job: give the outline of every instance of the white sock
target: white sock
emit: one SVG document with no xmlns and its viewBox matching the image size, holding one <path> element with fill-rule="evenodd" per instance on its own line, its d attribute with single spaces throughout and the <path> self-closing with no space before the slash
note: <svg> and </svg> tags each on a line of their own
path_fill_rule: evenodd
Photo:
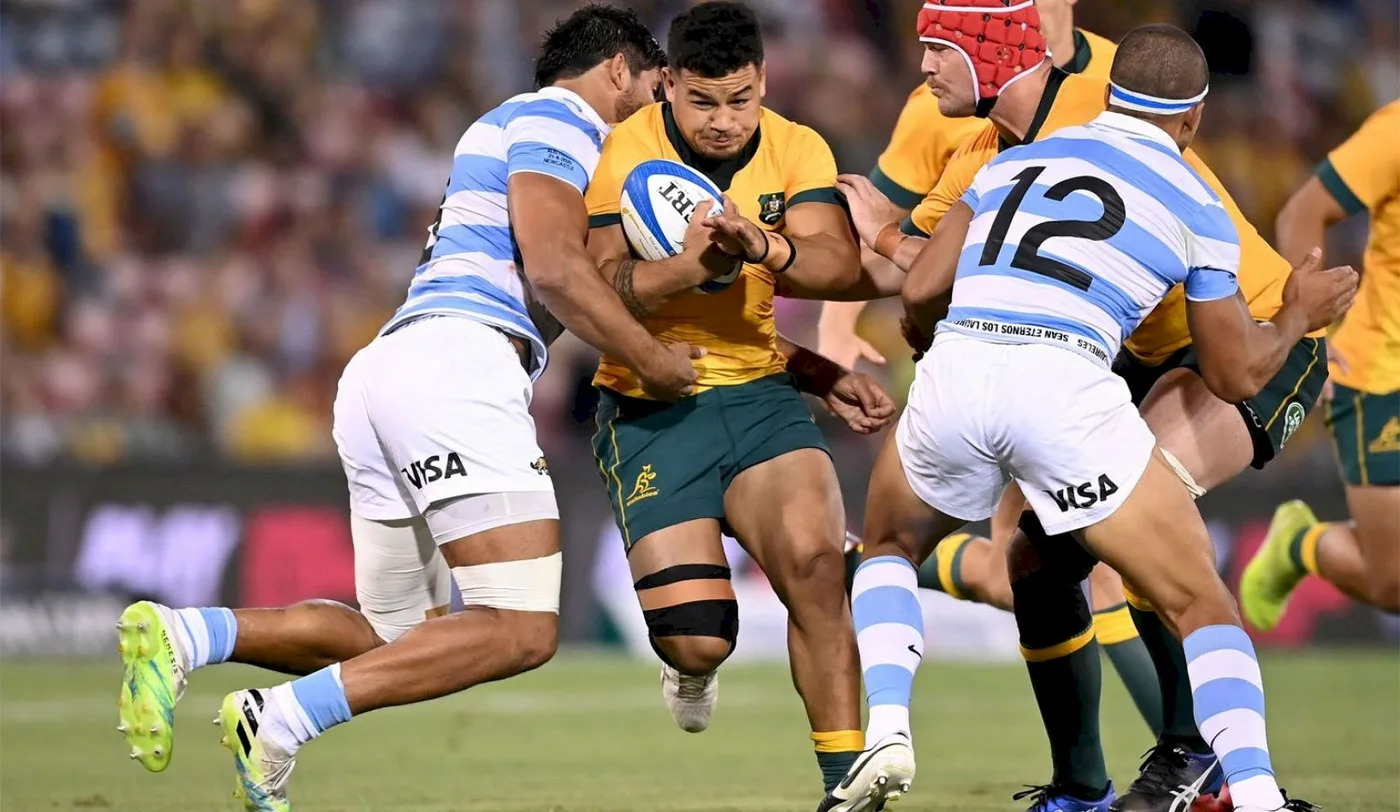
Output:
<svg viewBox="0 0 1400 812">
<path fill-rule="evenodd" d="M 295 754 L 302 744 L 317 737 L 320 733 L 298 701 L 290 682 L 263 691 L 268 700 L 263 714 L 260 732 L 265 731 L 270 740 L 291 754 Z"/>
<path fill-rule="evenodd" d="M 867 746 L 873 746 L 884 737 L 897 733 L 910 734 L 909 709 L 914 675 L 920 663 L 924 645 L 922 613 L 918 597 L 917 572 L 909 561 L 898 557 L 880 557 L 864 561 L 855 574 L 852 589 L 852 611 L 869 710 L 866 738 Z"/>
</svg>

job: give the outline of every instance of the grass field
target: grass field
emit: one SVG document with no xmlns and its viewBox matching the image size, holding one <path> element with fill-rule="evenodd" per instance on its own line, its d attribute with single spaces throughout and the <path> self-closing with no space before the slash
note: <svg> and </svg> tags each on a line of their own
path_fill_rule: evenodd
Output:
<svg viewBox="0 0 1400 812">
<path fill-rule="evenodd" d="M 661 703 L 652 666 L 609 657 L 567 654 L 537 673 L 426 705 L 372 714 L 329 733 L 303 750 L 292 795 L 299 812 L 611 812 L 812 810 L 819 799 L 819 781 L 800 706 L 781 667 L 740 665 L 725 669 L 715 725 L 702 736 L 676 730 Z M 116 660 L 99 663 L 8 663 L 0 667 L 0 808 L 9 812 L 79 809 L 155 812 L 233 810 L 231 768 L 211 721 L 224 691 L 278 681 L 271 673 L 230 666 L 199 673 L 180 708 L 176 754 L 168 772 L 152 776 L 127 759 L 116 725 Z M 1400 809 L 1400 659 L 1392 652 L 1312 652 L 1304 656 L 1271 656 L 1266 663 L 1273 753 L 1285 786 L 1333 812 L 1392 812 Z M 1003 811 L 1019 808 L 1008 797 L 1021 785 L 1048 777 L 1044 738 L 1020 667 L 935 664 L 922 669 L 916 691 L 915 733 L 920 761 L 919 781 L 898 812 L 932 810 Z M 1137 755 L 1151 743 L 1116 679 L 1106 674 L 1104 718 L 1112 771 L 1122 787 L 1135 774 Z"/>
</svg>

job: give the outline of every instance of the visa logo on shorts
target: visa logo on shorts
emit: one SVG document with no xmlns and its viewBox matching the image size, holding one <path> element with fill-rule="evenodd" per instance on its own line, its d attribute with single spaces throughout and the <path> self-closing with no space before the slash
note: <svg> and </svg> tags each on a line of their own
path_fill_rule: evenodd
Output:
<svg viewBox="0 0 1400 812">
<path fill-rule="evenodd" d="M 404 476 L 416 489 L 421 489 L 425 484 L 448 478 L 468 475 L 458 452 L 450 452 L 444 456 L 434 455 L 420 461 L 414 461 L 410 467 L 400 469 Z"/>
<path fill-rule="evenodd" d="M 1055 491 L 1045 490 L 1046 494 L 1052 497 L 1061 511 L 1066 512 L 1071 509 L 1086 509 L 1106 500 L 1110 496 L 1118 492 L 1120 488 L 1105 474 L 1101 474 L 1097 481 L 1097 488 L 1093 482 L 1085 482 L 1075 486 L 1068 486 Z"/>
</svg>

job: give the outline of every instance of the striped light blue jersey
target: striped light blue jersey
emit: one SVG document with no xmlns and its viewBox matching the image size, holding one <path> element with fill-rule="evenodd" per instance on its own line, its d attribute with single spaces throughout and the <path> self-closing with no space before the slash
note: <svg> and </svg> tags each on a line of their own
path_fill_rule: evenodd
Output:
<svg viewBox="0 0 1400 812">
<path fill-rule="evenodd" d="M 533 298 L 508 216 L 507 178 L 519 172 L 541 173 L 563 181 L 584 193 L 594 173 L 608 126 L 580 96 L 563 88 L 551 87 L 510 98 L 469 127 L 456 145 L 452 169 L 438 216 L 404 302 L 380 333 L 385 334 L 417 318 L 429 315 L 457 316 L 488 324 L 527 341 L 532 348 L 531 377 L 538 377 L 547 362 L 547 345 L 563 331 L 561 325 Z"/>
<path fill-rule="evenodd" d="M 962 199 L 975 212 L 957 268 L 950 312 L 939 327 L 1005 343 L 1048 343 L 1071 348 L 1107 365 L 1124 341 L 1175 284 L 1183 284 L 1188 300 L 1207 301 L 1235 295 L 1240 254 L 1238 234 L 1218 196 L 1183 159 L 1177 146 L 1159 127 L 1129 116 L 1107 111 L 1086 125 L 1061 129 L 1045 139 L 1008 150 L 983 167 Z"/>
</svg>

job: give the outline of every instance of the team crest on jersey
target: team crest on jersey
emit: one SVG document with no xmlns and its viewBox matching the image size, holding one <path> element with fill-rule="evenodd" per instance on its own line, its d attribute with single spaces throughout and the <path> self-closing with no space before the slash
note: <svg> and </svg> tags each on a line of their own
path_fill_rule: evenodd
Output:
<svg viewBox="0 0 1400 812">
<path fill-rule="evenodd" d="M 780 192 L 759 195 L 758 200 L 760 209 L 759 220 L 768 226 L 774 226 L 783 218 L 785 211 L 785 193 Z"/>
<path fill-rule="evenodd" d="M 1302 404 L 1296 401 L 1289 404 L 1284 414 L 1284 425 L 1280 443 L 1280 449 L 1284 446 L 1304 421 L 1306 415 L 1306 411 Z"/>
</svg>

